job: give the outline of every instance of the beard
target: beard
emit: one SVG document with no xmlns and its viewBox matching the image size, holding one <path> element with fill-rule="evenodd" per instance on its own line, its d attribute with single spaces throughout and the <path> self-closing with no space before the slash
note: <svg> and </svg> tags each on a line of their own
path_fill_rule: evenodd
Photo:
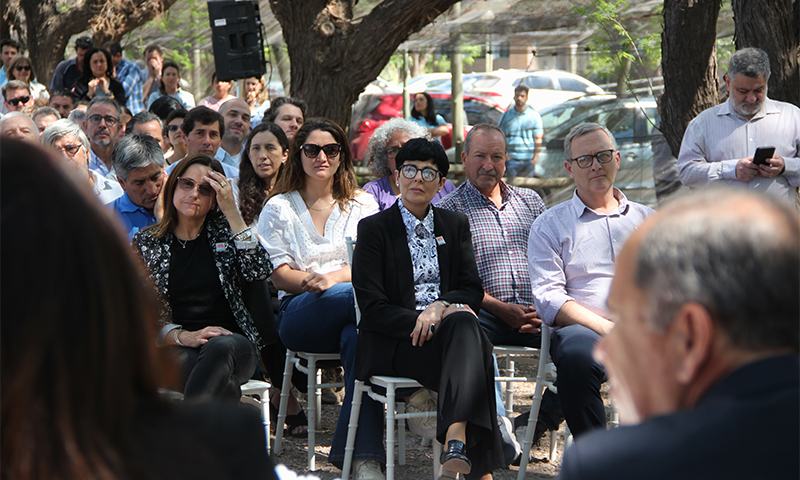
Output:
<svg viewBox="0 0 800 480">
<path fill-rule="evenodd" d="M 753 103 L 743 102 L 739 103 L 733 102 L 732 103 L 734 110 L 741 115 L 747 117 L 753 116 L 759 112 L 761 108 L 763 103 L 759 100 Z"/>
</svg>

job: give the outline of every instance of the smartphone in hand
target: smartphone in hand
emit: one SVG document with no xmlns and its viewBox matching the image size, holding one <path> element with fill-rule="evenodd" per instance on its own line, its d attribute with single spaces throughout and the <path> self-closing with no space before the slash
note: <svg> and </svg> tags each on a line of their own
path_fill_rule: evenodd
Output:
<svg viewBox="0 0 800 480">
<path fill-rule="evenodd" d="M 764 146 L 766 147 L 758 147 L 754 155 L 753 163 L 756 165 L 769 165 L 769 159 L 773 157 L 775 151 L 775 147 Z"/>
</svg>

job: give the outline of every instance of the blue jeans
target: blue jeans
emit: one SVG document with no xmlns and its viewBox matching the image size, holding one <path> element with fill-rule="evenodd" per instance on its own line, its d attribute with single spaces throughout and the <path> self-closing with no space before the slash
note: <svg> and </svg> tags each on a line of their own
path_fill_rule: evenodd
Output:
<svg viewBox="0 0 800 480">
<path fill-rule="evenodd" d="M 281 303 L 279 318 L 279 334 L 286 347 L 291 350 L 320 353 L 328 353 L 339 352 L 344 369 L 345 387 L 345 395 L 335 431 L 328 461 L 337 467 L 342 468 L 354 385 L 354 369 L 357 335 L 354 298 L 352 286 L 350 282 L 337 284 L 321 294 L 308 292 L 300 295 L 284 298 Z M 363 420 L 378 418 L 382 419 L 382 405 L 364 394 L 362 402 L 354 454 L 354 460 L 376 460 L 385 464 L 385 450 L 383 446 L 383 423 Z"/>
</svg>

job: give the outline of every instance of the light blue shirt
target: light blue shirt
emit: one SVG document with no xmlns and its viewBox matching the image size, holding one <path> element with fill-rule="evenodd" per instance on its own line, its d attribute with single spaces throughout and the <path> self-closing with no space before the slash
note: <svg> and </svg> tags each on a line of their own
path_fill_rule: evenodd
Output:
<svg viewBox="0 0 800 480">
<path fill-rule="evenodd" d="M 128 234 L 129 240 L 140 230 L 156 223 L 156 219 L 154 215 L 150 214 L 145 208 L 135 205 L 131 200 L 126 192 L 108 205 L 115 211 L 125 227 Z"/>
<path fill-rule="evenodd" d="M 543 134 L 543 123 L 541 117 L 538 112 L 528 105 L 523 112 L 518 112 L 513 107 L 504 112 L 499 121 L 498 125 L 505 134 L 508 154 L 510 159 L 520 161 L 531 161 L 534 157 L 536 141 L 535 140 L 536 135 Z"/>
<path fill-rule="evenodd" d="M 3 68 L 0 68 L 0 87 L 1 87 L 7 83 L 8 81 L 7 75 L 5 67 L 1 67 Z"/>
</svg>

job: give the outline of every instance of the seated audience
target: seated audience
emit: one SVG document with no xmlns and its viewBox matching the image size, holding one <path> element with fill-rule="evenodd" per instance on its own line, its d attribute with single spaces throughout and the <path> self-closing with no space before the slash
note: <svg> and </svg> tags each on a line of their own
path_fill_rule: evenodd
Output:
<svg viewBox="0 0 800 480">
<path fill-rule="evenodd" d="M 191 93 L 181 89 L 180 82 L 181 78 L 179 65 L 176 62 L 168 61 L 163 63 L 161 79 L 159 83 L 159 91 L 152 93 L 147 100 L 147 108 L 149 108 L 155 100 L 163 96 L 169 96 L 175 98 L 181 105 L 183 109 L 189 110 L 195 107 L 195 99 Z"/>
<path fill-rule="evenodd" d="M 367 380 L 374 375 L 410 377 L 438 393 L 436 434 L 438 441 L 446 447 L 441 456 L 442 478 L 457 478 L 458 473 L 470 478 L 492 478 L 492 470 L 505 467 L 496 415 L 492 346 L 482 329 L 475 313 L 479 310 L 483 294 L 472 245 L 469 222 L 463 214 L 430 207 L 432 199 L 443 187 L 449 165 L 446 153 L 437 141 L 424 138 L 409 139 L 398 154 L 394 180 L 400 184 L 401 196 L 393 207 L 360 222 L 353 263 L 353 283 L 361 312 L 356 370 L 357 379 Z M 362 425 L 383 425 L 381 409 L 362 409 L 359 421 L 359 435 Z"/>
<path fill-rule="evenodd" d="M 156 223 L 155 207 L 166 179 L 165 164 L 162 151 L 157 140 L 148 134 L 132 132 L 124 137 L 115 145 L 112 155 L 112 159 L 117 178 L 121 187 L 126 192 L 109 205 L 118 214 L 130 239 L 139 231 Z"/>
<path fill-rule="evenodd" d="M 91 145 L 89 161 L 89 168 L 104 176 L 108 176 L 114 173 L 111 156 L 114 146 L 119 139 L 121 129 L 121 106 L 114 100 L 104 96 L 97 96 L 89 105 L 82 126 L 88 137 Z"/>
<path fill-rule="evenodd" d="M 33 65 L 30 58 L 26 56 L 17 56 L 9 63 L 9 80 L 19 80 L 28 84 L 35 103 L 40 106 L 47 105 L 49 98 L 49 94 L 45 85 L 38 82 Z"/>
<path fill-rule="evenodd" d="M 49 91 L 52 92 L 59 90 L 71 90 L 76 82 L 82 75 L 85 55 L 90 48 L 94 47 L 93 40 L 87 36 L 83 36 L 76 39 L 75 47 L 76 51 L 76 57 L 72 59 L 68 59 L 63 61 L 58 64 L 53 74 L 49 87 Z"/>
<path fill-rule="evenodd" d="M 27 83 L 17 80 L 11 80 L 2 87 L 2 92 L 4 100 L 3 109 L 1 113 L 5 114 L 11 112 L 16 112 L 18 111 L 26 113 L 32 111 L 34 104 L 34 99 L 30 89 Z"/>
<path fill-rule="evenodd" d="M 219 108 L 226 102 L 236 97 L 229 93 L 233 86 L 233 82 L 229 81 L 219 81 L 215 71 L 212 76 L 212 83 L 214 90 L 214 94 L 204 98 L 198 103 L 198 106 L 205 106 L 215 111 L 219 111 Z"/>
<path fill-rule="evenodd" d="M 212 399 L 238 402 L 241 395 L 240 386 L 253 376 L 257 365 L 258 349 L 264 347 L 261 335 L 243 300 L 241 279 L 248 282 L 264 279 L 272 272 L 272 266 L 267 253 L 241 218 L 228 182 L 219 163 L 206 155 L 190 155 L 177 165 L 167 180 L 162 197 L 163 216 L 159 223 L 134 235 L 133 246 L 142 257 L 163 304 L 158 342 L 178 354 L 183 374 L 183 391 L 186 399 Z"/>
<path fill-rule="evenodd" d="M 168 166 L 172 164 L 186 156 L 187 153 L 185 140 L 181 130 L 181 126 L 188 113 L 187 110 L 179 109 L 171 112 L 164 121 L 165 127 L 165 131 L 171 147 L 171 151 L 166 151 L 165 155 Z"/>
<path fill-rule="evenodd" d="M 245 80 L 246 102 L 250 108 L 251 120 L 251 125 L 253 128 L 260 124 L 266 112 L 270 105 L 268 94 L 263 77 L 250 77 Z"/>
<path fill-rule="evenodd" d="M 75 123 L 67 119 L 61 119 L 48 126 L 43 133 L 41 139 L 43 146 L 55 148 L 62 154 L 62 158 L 66 160 L 77 169 L 80 178 L 87 178 L 94 193 L 103 204 L 110 203 L 122 195 L 123 191 L 118 181 L 107 178 L 89 168 L 90 143 L 84 131 Z"/>
<path fill-rule="evenodd" d="M 2 170 L 2 224 L 0 257 L 4 300 L 0 312 L 0 382 L 1 454 L 0 466 L 6 479 L 31 479 L 148 478 L 159 479 L 277 479 L 266 451 L 264 431 L 259 417 L 253 410 L 218 404 L 167 403 L 159 397 L 159 388 L 172 388 L 176 370 L 170 356 L 154 347 L 158 305 L 109 213 L 83 191 L 46 151 L 9 140 L 0 143 Z M 37 301 L 31 298 L 32 284 L 48 298 Z"/>
<path fill-rule="evenodd" d="M 281 340 L 290 350 L 323 353 L 340 352 L 344 370 L 346 391 L 328 460 L 340 467 L 343 463 L 348 421 L 354 381 L 355 349 L 357 339 L 353 292 L 346 237 L 356 237 L 358 221 L 377 212 L 377 204 L 372 196 L 358 189 L 346 135 L 339 126 L 327 119 L 312 119 L 299 130 L 283 173 L 279 177 L 258 220 L 258 231 L 275 266 L 272 278 L 280 297 L 279 330 Z M 385 457 L 378 425 L 360 427 L 357 442 L 355 460 L 370 460 Z M 376 402 L 365 401 L 362 410 L 379 409 Z"/>
<path fill-rule="evenodd" d="M 73 92 L 76 98 L 90 101 L 97 96 L 103 96 L 113 99 L 120 105 L 125 105 L 127 100 L 123 85 L 115 77 L 110 53 L 101 48 L 93 47 L 87 51 L 84 57 L 82 76 L 75 81 L 73 88 Z"/>
<path fill-rule="evenodd" d="M 618 257 L 617 270 L 607 302 L 617 324 L 595 349 L 596 358 L 606 367 L 621 421 L 634 425 L 590 433 L 565 452 L 561 479 L 685 479 L 689 480 L 762 478 L 794 480 L 800 477 L 800 313 L 800 219 L 792 204 L 763 194 L 732 187 L 688 195 L 665 206 L 634 233 Z"/>
<path fill-rule="evenodd" d="M 279 125 L 284 131 L 289 140 L 291 141 L 299 129 L 304 123 L 307 111 L 307 105 L 304 100 L 293 97 L 279 97 L 272 102 L 269 109 L 264 116 L 264 120 Z"/>
<path fill-rule="evenodd" d="M 219 113 L 223 116 L 225 127 L 221 142 L 215 158 L 222 163 L 238 168 L 245 142 L 248 137 L 251 128 L 250 119 L 250 110 L 246 103 L 237 97 L 220 106 Z"/>
<path fill-rule="evenodd" d="M 0 60 L 2 63 L 2 68 L 0 68 L 0 87 L 7 83 L 10 72 L 9 65 L 15 56 L 19 55 L 20 45 L 16 40 L 6 38 L 1 40 L 0 41 Z"/>
<path fill-rule="evenodd" d="M 433 137 L 438 138 L 448 134 L 449 132 L 446 121 L 442 115 L 437 114 L 435 110 L 435 105 L 430 94 L 424 92 L 420 92 L 415 94 L 409 120 L 422 126 L 428 130 L 429 134 Z"/>
<path fill-rule="evenodd" d="M 171 96 L 162 96 L 151 103 L 150 107 L 147 110 L 157 115 L 163 121 L 173 112 L 177 110 L 185 110 L 181 103 Z"/>
<path fill-rule="evenodd" d="M 61 118 L 57 110 L 50 107 L 40 107 L 34 111 L 31 117 L 37 127 L 40 138 L 46 127 Z"/>
<path fill-rule="evenodd" d="M 3 116 L 0 120 L 0 137 L 7 139 L 14 138 L 32 143 L 39 143 L 39 139 L 38 128 L 31 118 L 27 115 L 21 112 L 13 112 Z"/>
<path fill-rule="evenodd" d="M 152 113 L 147 111 L 142 111 L 132 117 L 130 121 L 126 123 L 126 129 L 125 134 L 128 135 L 135 133 L 146 133 L 156 139 L 162 151 L 162 157 L 168 145 L 168 140 L 164 135 L 163 123 L 159 117 Z"/>
<path fill-rule="evenodd" d="M 58 90 L 51 92 L 50 98 L 48 106 L 49 106 L 57 110 L 61 118 L 67 118 L 72 110 L 75 108 L 75 101 L 72 93 L 66 90 Z"/>
<path fill-rule="evenodd" d="M 395 178 L 396 167 L 395 158 L 401 147 L 410 139 L 430 137 L 424 128 L 413 122 L 400 118 L 394 118 L 378 128 L 371 136 L 365 152 L 364 158 L 373 174 L 379 178 L 364 185 L 364 190 L 373 195 L 378 203 L 380 210 L 385 210 L 394 205 L 400 194 L 399 184 Z M 436 204 L 439 200 L 455 189 L 455 185 L 445 178 L 441 191 L 435 193 L 431 203 Z"/>
<path fill-rule="evenodd" d="M 121 45 L 117 42 L 107 42 L 102 46 L 110 53 L 116 77 L 123 86 L 126 94 L 127 101 L 126 106 L 134 115 L 139 113 L 145 109 L 143 102 L 143 94 L 142 90 L 143 84 L 142 72 L 136 63 L 123 58 L 123 51 Z"/>
<path fill-rule="evenodd" d="M 225 131 L 224 119 L 219 113 L 203 106 L 199 106 L 188 112 L 181 127 L 188 155 L 199 154 L 205 154 L 213 158 L 216 154 Z M 221 164 L 226 176 L 234 179 L 239 173 L 237 168 L 226 164 Z M 169 174 L 181 160 L 177 160 L 166 169 Z"/>
</svg>

